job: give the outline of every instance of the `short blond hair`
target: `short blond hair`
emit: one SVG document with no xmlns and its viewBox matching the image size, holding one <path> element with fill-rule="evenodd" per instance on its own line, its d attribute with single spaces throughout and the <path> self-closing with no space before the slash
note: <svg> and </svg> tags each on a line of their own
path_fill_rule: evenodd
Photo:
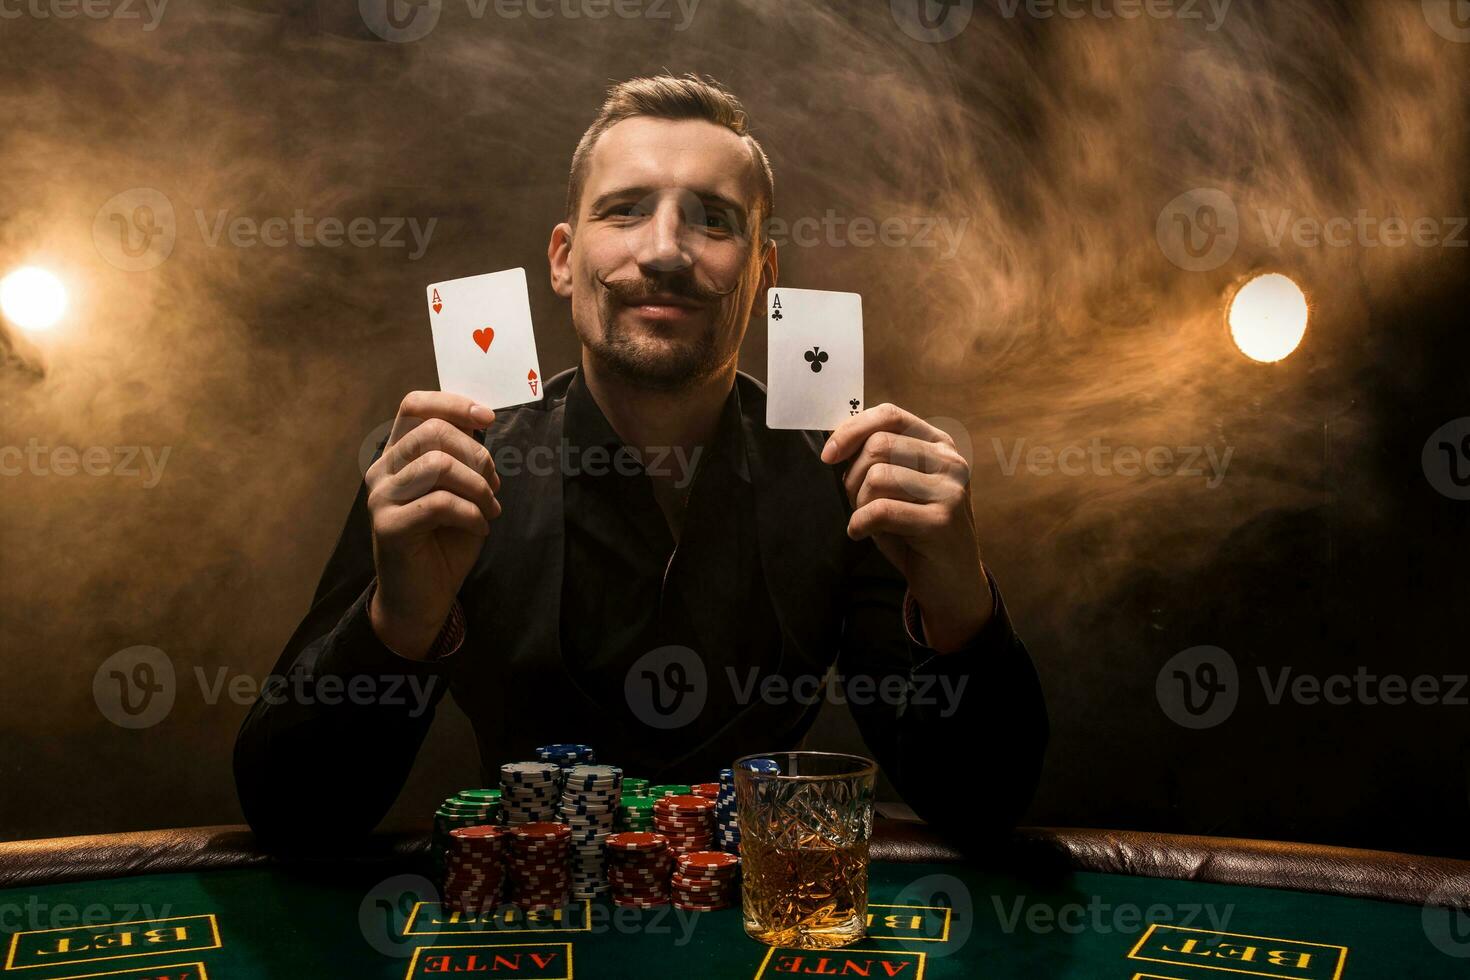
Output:
<svg viewBox="0 0 1470 980">
<path fill-rule="evenodd" d="M 714 79 L 690 73 L 683 76 L 663 75 L 635 78 L 619 83 L 610 89 L 597 117 L 582 136 L 572 156 L 567 197 L 567 221 L 575 221 L 592 150 L 602 135 L 616 123 L 639 116 L 673 120 L 696 119 L 710 122 L 728 129 L 743 139 L 750 150 L 760 181 L 761 189 L 756 204 L 759 220 L 752 213 L 751 218 L 763 232 L 774 205 L 774 178 L 768 159 L 760 143 L 749 131 L 748 115 L 740 100 Z"/>
</svg>

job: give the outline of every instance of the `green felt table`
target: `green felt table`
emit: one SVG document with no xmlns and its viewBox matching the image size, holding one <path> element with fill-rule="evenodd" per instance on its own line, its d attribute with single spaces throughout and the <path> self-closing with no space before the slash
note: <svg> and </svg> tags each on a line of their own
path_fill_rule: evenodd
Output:
<svg viewBox="0 0 1470 980">
<path fill-rule="evenodd" d="M 465 921 L 443 914 L 415 865 L 272 866 L 73 881 L 0 891 L 6 976 L 31 978 L 118 977 L 182 980 L 313 977 L 363 980 L 450 975 L 531 978 L 743 978 L 787 976 L 889 978 L 1089 978 L 1225 980 L 1232 977 L 1351 978 L 1467 977 L 1470 962 L 1445 953 L 1424 907 L 1291 891 L 1084 872 L 1061 873 L 1044 880 L 987 873 L 970 865 L 874 863 L 870 875 L 869 937 L 843 950 L 816 952 L 767 947 L 744 935 L 739 910 L 701 913 L 616 908 L 604 901 L 583 902 L 558 914 L 529 915 L 511 909 L 488 920 Z"/>
</svg>

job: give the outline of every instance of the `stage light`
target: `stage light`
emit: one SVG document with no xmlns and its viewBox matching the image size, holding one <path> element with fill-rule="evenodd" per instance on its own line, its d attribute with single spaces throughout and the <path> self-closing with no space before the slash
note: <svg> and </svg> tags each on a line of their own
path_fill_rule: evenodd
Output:
<svg viewBox="0 0 1470 980">
<path fill-rule="evenodd" d="M 0 280 L 0 310 L 8 320 L 23 330 L 34 332 L 44 331 L 55 325 L 65 312 L 67 305 L 66 291 L 60 280 L 51 272 L 35 266 L 26 266 L 13 271 Z"/>
<path fill-rule="evenodd" d="M 1258 275 L 1240 287 L 1231 301 L 1227 318 L 1233 340 L 1242 353 L 1256 361 L 1266 363 L 1278 362 L 1296 350 L 1304 336 L 1309 316 L 1307 300 L 1301 289 L 1287 276 L 1276 273 Z"/>
</svg>

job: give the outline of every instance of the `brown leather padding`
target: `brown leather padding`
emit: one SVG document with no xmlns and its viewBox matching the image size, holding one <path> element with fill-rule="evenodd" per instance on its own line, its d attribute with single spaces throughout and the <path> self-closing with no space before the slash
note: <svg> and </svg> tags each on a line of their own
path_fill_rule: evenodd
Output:
<svg viewBox="0 0 1470 980">
<path fill-rule="evenodd" d="M 1470 862 L 1327 846 L 1125 831 L 1034 827 L 1017 829 L 1009 844 L 991 859 L 1020 871 L 1089 871 L 1215 883 L 1269 887 L 1418 904 L 1432 903 L 1470 910 Z M 260 848 L 247 827 L 235 825 L 0 843 L 0 889 L 142 874 L 264 866 L 278 860 Z M 941 862 L 961 860 L 960 852 L 919 823 L 879 819 L 871 851 L 874 860 L 900 862 Z M 422 834 L 380 834 L 350 857 L 353 862 L 402 861 L 424 854 L 428 839 Z"/>
</svg>

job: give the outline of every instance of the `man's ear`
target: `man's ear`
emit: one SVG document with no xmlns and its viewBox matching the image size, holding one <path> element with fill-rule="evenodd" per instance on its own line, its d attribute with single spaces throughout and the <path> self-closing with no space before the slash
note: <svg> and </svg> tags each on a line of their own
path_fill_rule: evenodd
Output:
<svg viewBox="0 0 1470 980">
<path fill-rule="evenodd" d="M 762 268 L 758 291 L 758 295 L 764 308 L 764 297 L 766 292 L 778 284 L 779 267 L 777 247 L 773 241 L 765 244 L 765 252 L 762 258 Z"/>
<path fill-rule="evenodd" d="M 564 222 L 556 225 L 552 231 L 548 247 L 548 258 L 550 282 L 553 289 L 559 296 L 570 299 L 572 293 L 572 279 L 570 263 L 570 253 L 572 241 L 572 226 L 568 223 Z"/>
</svg>

